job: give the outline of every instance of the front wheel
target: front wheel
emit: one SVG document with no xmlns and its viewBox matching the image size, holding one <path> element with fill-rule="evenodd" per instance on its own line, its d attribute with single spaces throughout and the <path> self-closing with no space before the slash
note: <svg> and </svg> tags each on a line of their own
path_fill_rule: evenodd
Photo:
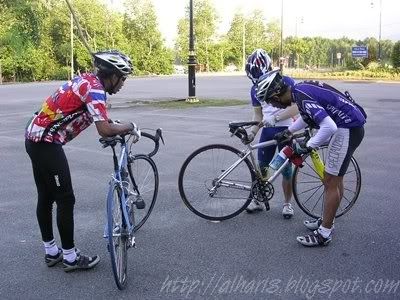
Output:
<svg viewBox="0 0 400 300">
<path fill-rule="evenodd" d="M 299 207 L 309 216 L 315 218 L 321 218 L 323 214 L 325 194 L 324 193 L 324 186 L 316 171 L 310 155 L 306 155 L 303 164 L 303 168 L 295 167 L 292 180 L 293 188 L 293 195 Z M 359 195 L 361 187 L 361 173 L 357 162 L 354 157 L 352 157 L 346 173 L 343 178 L 343 194 L 340 205 L 336 213 L 336 218 L 342 216 L 350 210 L 356 201 Z M 318 149 L 318 153 L 322 161 L 326 164 L 327 152 L 328 146 L 324 146 Z"/>
<path fill-rule="evenodd" d="M 193 212 L 197 215 L 203 218 L 214 221 L 222 221 L 234 217 L 243 211 L 248 205 L 252 198 L 252 194 L 251 190 L 255 177 L 251 163 L 247 158 L 239 164 L 222 180 L 218 181 L 222 173 L 242 157 L 242 152 L 230 146 L 219 144 L 214 144 L 200 148 L 195 151 L 186 159 L 181 168 L 178 180 L 179 191 L 184 204 Z"/>
<path fill-rule="evenodd" d="M 128 237 L 127 230 L 123 215 L 121 197 L 121 190 L 116 184 L 110 188 L 110 190 L 107 201 L 107 215 L 108 247 L 111 259 L 111 263 L 115 281 L 119 289 L 121 290 L 125 288 L 127 280 L 127 259 Z"/>
<path fill-rule="evenodd" d="M 154 207 L 158 193 L 159 181 L 159 177 L 157 168 L 153 160 L 146 155 L 134 155 L 128 165 L 128 171 L 130 179 L 130 196 L 133 203 L 132 207 L 134 220 L 134 231 L 137 231 L 146 221 L 149 217 Z"/>
</svg>

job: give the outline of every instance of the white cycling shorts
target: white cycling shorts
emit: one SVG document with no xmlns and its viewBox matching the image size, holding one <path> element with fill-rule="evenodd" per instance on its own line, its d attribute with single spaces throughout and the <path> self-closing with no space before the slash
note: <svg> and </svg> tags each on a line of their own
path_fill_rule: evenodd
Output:
<svg viewBox="0 0 400 300">
<path fill-rule="evenodd" d="M 336 176 L 344 176 L 347 170 L 352 156 L 357 147 L 359 146 L 364 136 L 364 127 L 357 127 L 355 128 L 338 128 L 336 132 L 331 139 L 328 147 L 327 156 L 325 164 L 325 171 L 329 174 Z"/>
</svg>

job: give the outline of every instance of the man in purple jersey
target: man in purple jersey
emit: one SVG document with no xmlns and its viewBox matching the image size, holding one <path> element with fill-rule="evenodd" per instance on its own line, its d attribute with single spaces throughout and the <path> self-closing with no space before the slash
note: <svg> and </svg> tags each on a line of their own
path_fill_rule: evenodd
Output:
<svg viewBox="0 0 400 300">
<path fill-rule="evenodd" d="M 306 235 L 297 237 L 297 241 L 306 246 L 325 246 L 331 241 L 332 237 L 333 222 L 343 194 L 343 177 L 346 172 L 352 156 L 364 137 L 364 125 L 366 121 L 366 115 L 363 109 L 355 103 L 348 93 L 343 94 L 334 88 L 324 83 L 316 81 L 304 81 L 293 86 L 287 85 L 279 71 L 272 71 L 259 78 L 257 86 L 257 98 L 278 108 L 286 108 L 295 103 L 298 107 L 301 116 L 286 130 L 276 135 L 277 141 L 290 140 L 293 133 L 308 126 L 319 129 L 316 135 L 306 142 L 296 144 L 295 151 L 299 154 L 305 154 L 329 141 L 324 177 L 325 194 L 323 218 L 312 221 L 305 221 L 304 225 L 309 229 L 313 230 L 313 234 Z"/>
</svg>

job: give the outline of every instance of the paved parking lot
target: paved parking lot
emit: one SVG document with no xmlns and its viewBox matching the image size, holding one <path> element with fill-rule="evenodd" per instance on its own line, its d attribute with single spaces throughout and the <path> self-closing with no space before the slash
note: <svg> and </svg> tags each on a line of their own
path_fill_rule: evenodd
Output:
<svg viewBox="0 0 400 300">
<path fill-rule="evenodd" d="M 1 176 L 0 223 L 1 249 L 0 298 L 5 299 L 89 299 L 93 298 L 104 299 L 197 299 L 214 297 L 228 299 L 325 299 L 329 297 L 335 299 L 398 299 L 400 294 L 399 259 L 400 238 L 399 231 L 399 174 L 400 162 L 397 158 L 399 133 L 400 85 L 380 84 L 357 84 L 339 83 L 350 89 L 365 107 L 369 116 L 364 141 L 356 156 L 362 170 L 363 182 L 360 198 L 352 211 L 337 221 L 334 239 L 331 245 L 325 248 L 307 249 L 296 243 L 295 236 L 305 232 L 301 223 L 305 216 L 296 206 L 294 219 L 284 220 L 281 215 L 281 199 L 280 187 L 271 204 L 271 211 L 255 215 L 242 214 L 231 220 L 217 224 L 205 221 L 191 213 L 182 203 L 177 188 L 177 177 L 182 162 L 197 147 L 214 142 L 225 143 L 241 147 L 237 141 L 229 136 L 227 125 L 231 120 L 250 120 L 252 110 L 247 106 L 190 109 L 185 110 L 138 107 L 110 110 L 110 117 L 134 121 L 143 128 L 163 127 L 166 145 L 162 146 L 156 160 L 160 174 L 160 188 L 158 201 L 151 216 L 137 236 L 137 249 L 129 252 L 129 280 L 127 290 L 120 292 L 115 287 L 105 241 L 102 237 L 105 215 L 105 200 L 108 178 L 113 169 L 110 150 L 101 148 L 94 125 L 64 148 L 69 160 L 76 195 L 75 218 L 76 244 L 83 252 L 101 255 L 102 262 L 92 271 L 65 274 L 60 266 L 50 269 L 43 263 L 43 251 L 35 215 L 36 193 L 30 163 L 23 146 L 23 128 L 30 114 L 41 102 L 37 100 L 52 84 L 32 86 L 32 93 L 20 95 L 15 85 L 15 94 L 0 86 L 0 156 Z M 235 86 L 244 98 L 247 93 L 247 80 Z M 237 97 L 239 92 L 225 91 L 224 98 Z M 137 145 L 137 152 L 145 151 L 145 145 Z M 199 93 L 207 94 L 213 91 L 203 91 L 199 87 Z M 141 86 L 149 84 L 144 78 Z M 132 84 L 139 85 L 139 81 L 132 80 Z M 174 85 L 173 80 L 164 83 Z"/>
</svg>

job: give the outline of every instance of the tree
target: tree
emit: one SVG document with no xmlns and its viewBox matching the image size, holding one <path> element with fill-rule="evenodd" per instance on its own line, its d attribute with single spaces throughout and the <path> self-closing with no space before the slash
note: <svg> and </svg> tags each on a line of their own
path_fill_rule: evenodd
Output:
<svg viewBox="0 0 400 300">
<path fill-rule="evenodd" d="M 394 44 L 393 48 L 392 55 L 391 59 L 392 58 L 393 67 L 398 68 L 400 68 L 400 41 L 398 41 Z"/>
<path fill-rule="evenodd" d="M 154 7 L 150 0 L 127 0 L 125 2 L 126 12 L 124 16 L 123 31 L 127 40 L 130 41 L 128 45 L 128 52 L 132 57 L 134 66 L 136 66 L 138 73 L 146 73 L 159 74 L 172 73 L 173 69 L 173 55 L 171 51 L 165 48 L 164 43 L 159 30 L 158 29 L 158 23 Z"/>
</svg>

